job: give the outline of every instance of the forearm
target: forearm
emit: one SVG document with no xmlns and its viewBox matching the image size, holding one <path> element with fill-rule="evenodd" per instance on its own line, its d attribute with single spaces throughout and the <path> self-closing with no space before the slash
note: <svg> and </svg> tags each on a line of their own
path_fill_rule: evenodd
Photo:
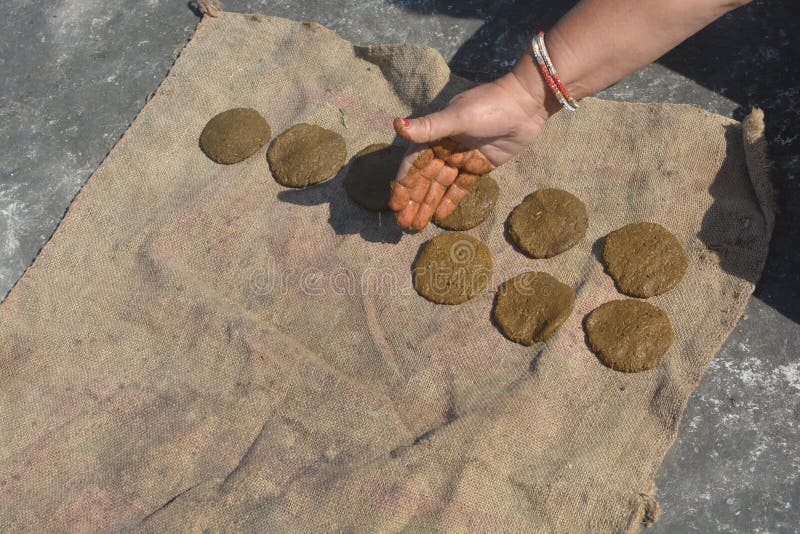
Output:
<svg viewBox="0 0 800 534">
<path fill-rule="evenodd" d="M 747 1 L 735 0 L 583 0 L 562 18 L 545 36 L 548 51 L 562 81 L 575 100 L 593 94 L 651 63 L 681 42 L 727 12 Z M 514 73 L 526 87 L 533 88 L 533 92 L 540 93 L 544 88 L 533 59 L 527 53 L 514 68 Z"/>
</svg>

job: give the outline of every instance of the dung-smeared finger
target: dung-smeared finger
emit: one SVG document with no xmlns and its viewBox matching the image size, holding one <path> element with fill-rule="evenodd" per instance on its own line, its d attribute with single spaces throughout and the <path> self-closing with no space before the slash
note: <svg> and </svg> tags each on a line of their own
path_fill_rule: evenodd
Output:
<svg viewBox="0 0 800 534">
<path fill-rule="evenodd" d="M 440 206 L 441 208 L 443 204 L 452 204 L 454 210 L 458 203 L 467 195 L 469 188 L 465 189 L 459 185 L 459 178 L 457 178 L 455 182 L 449 187 Z M 441 213 L 438 213 L 440 217 L 446 217 L 450 213 L 443 214 L 447 210 L 446 206 Z"/>
<path fill-rule="evenodd" d="M 418 158 L 413 162 L 413 166 L 419 169 L 422 169 L 435 159 L 434 151 L 430 148 L 426 148 L 420 152 Z"/>
<path fill-rule="evenodd" d="M 396 181 L 398 183 L 410 189 L 413 188 L 420 179 L 425 179 L 417 168 L 411 167 L 406 175 Z"/>
<path fill-rule="evenodd" d="M 426 196 L 431 184 L 431 180 L 425 179 L 420 179 L 410 191 L 410 200 L 417 203 L 422 202 Z"/>
<path fill-rule="evenodd" d="M 443 161 L 439 159 L 432 159 L 427 165 L 420 169 L 420 174 L 425 178 L 429 180 L 434 180 L 445 165 Z"/>
<path fill-rule="evenodd" d="M 477 149 L 468 160 L 463 165 L 461 169 L 471 174 L 480 175 L 487 174 L 495 168 Z"/>
<path fill-rule="evenodd" d="M 411 228 L 415 230 L 421 230 L 425 228 L 430 221 L 433 216 L 434 212 L 434 207 L 424 203 L 422 203 L 419 208 L 412 224 Z"/>
<path fill-rule="evenodd" d="M 466 172 L 460 172 L 453 182 L 461 188 L 467 191 L 471 190 L 472 188 L 478 180 L 480 176 Z"/>
<path fill-rule="evenodd" d="M 397 213 L 396 217 L 396 221 L 399 226 L 406 228 L 411 228 L 416 215 L 420 205 L 411 201 L 407 206 Z"/>
<path fill-rule="evenodd" d="M 391 185 L 392 190 L 389 202 L 389 208 L 394 211 L 398 211 L 405 207 L 410 200 L 410 190 L 402 184 L 393 181 Z"/>
<path fill-rule="evenodd" d="M 447 217 L 455 211 L 456 205 L 450 199 L 445 197 L 440 203 L 435 212 L 437 217 L 443 219 Z"/>
<path fill-rule="evenodd" d="M 455 153 L 458 149 L 458 143 L 450 138 L 446 138 L 441 140 L 435 144 L 431 147 L 436 157 L 443 160 L 447 160 L 454 151 Z"/>
<path fill-rule="evenodd" d="M 452 167 L 459 169 L 463 166 L 465 162 L 469 160 L 474 155 L 475 149 L 467 149 L 453 152 L 446 160 L 446 164 Z"/>
<path fill-rule="evenodd" d="M 431 207 L 431 214 L 439 204 L 446 193 L 447 187 L 444 186 L 437 182 L 433 182 L 430 187 L 427 194 L 422 203 L 423 205 L 427 205 Z"/>
<path fill-rule="evenodd" d="M 457 177 L 458 175 L 458 171 L 451 167 L 447 166 L 443 166 L 437 175 L 434 180 L 446 188 L 450 186 Z"/>
</svg>

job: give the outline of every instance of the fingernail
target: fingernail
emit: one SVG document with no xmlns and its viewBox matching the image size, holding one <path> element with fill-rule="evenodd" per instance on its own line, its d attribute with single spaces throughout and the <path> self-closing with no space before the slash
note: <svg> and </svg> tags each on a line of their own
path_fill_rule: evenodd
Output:
<svg viewBox="0 0 800 534">
<path fill-rule="evenodd" d="M 407 128 L 410 124 L 410 120 L 407 118 L 403 118 L 402 120 L 403 126 Z"/>
</svg>

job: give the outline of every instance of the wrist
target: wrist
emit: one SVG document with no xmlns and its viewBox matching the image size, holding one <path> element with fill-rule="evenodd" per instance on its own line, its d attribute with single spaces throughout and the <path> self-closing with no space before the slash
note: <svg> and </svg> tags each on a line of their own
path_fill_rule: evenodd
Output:
<svg viewBox="0 0 800 534">
<path fill-rule="evenodd" d="M 548 32 L 546 38 L 547 52 L 553 65 L 558 71 L 558 78 L 556 84 L 561 83 L 573 100 L 579 100 L 594 93 L 591 88 L 595 86 L 581 69 L 583 65 L 577 60 L 577 56 L 566 40 L 562 39 L 557 27 Z M 518 61 L 511 72 L 519 79 L 534 98 L 541 98 L 539 94 L 544 94 L 544 100 L 549 116 L 561 109 L 561 104 L 551 88 L 545 80 L 540 70 L 532 49 L 528 50 Z"/>
<path fill-rule="evenodd" d="M 594 93 L 594 91 L 590 90 L 591 86 L 595 85 L 588 80 L 587 73 L 581 71 L 581 65 L 577 58 L 576 54 L 567 41 L 563 39 L 558 27 L 555 27 L 546 34 L 546 42 L 548 51 L 551 59 L 558 71 L 561 81 L 566 87 L 573 98 L 579 100 Z"/>
<path fill-rule="evenodd" d="M 544 121 L 561 109 L 561 105 L 553 94 L 540 73 L 534 59 L 531 55 L 526 53 L 519 59 L 514 67 L 508 75 L 514 79 L 524 90 L 530 98 L 530 105 L 535 109 L 534 113 Z"/>
</svg>

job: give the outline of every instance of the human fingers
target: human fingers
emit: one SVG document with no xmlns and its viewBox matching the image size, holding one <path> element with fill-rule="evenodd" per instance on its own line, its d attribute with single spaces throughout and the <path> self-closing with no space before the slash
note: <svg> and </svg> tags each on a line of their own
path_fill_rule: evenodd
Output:
<svg viewBox="0 0 800 534">
<path fill-rule="evenodd" d="M 431 185 L 435 180 L 440 171 L 444 168 L 444 162 L 438 159 L 432 159 L 422 168 L 415 171 L 411 171 L 411 180 L 414 182 L 407 182 L 407 186 L 409 194 L 407 203 L 398 211 L 396 219 L 399 226 L 407 228 L 414 228 L 413 223 L 418 212 L 421 204 L 427 195 Z"/>
<path fill-rule="evenodd" d="M 487 174 L 494 169 L 494 165 L 478 150 L 473 150 L 470 154 L 468 159 L 459 168 L 464 172 L 475 175 L 480 175 Z"/>
<path fill-rule="evenodd" d="M 410 146 L 403 157 L 396 173 L 396 180 L 399 180 L 407 175 L 409 171 L 413 166 L 413 164 L 418 158 L 424 149 L 429 148 L 425 145 L 416 144 Z"/>
<path fill-rule="evenodd" d="M 427 193 L 420 206 L 413 221 L 412 228 L 418 230 L 423 229 L 430 221 L 436 209 L 439 205 L 448 188 L 457 177 L 458 171 L 449 166 L 443 166 L 433 181 L 432 181 Z"/>
<path fill-rule="evenodd" d="M 399 226 L 405 228 L 411 228 L 415 217 L 419 209 L 420 204 L 412 201 L 409 201 L 404 208 L 398 211 L 396 215 L 396 221 Z"/>
<path fill-rule="evenodd" d="M 455 179 L 453 183 L 449 186 L 436 211 L 436 215 L 441 218 L 445 218 L 453 212 L 458 204 L 468 193 L 478 180 L 479 176 L 461 171 Z"/>
<path fill-rule="evenodd" d="M 415 143 L 429 143 L 463 132 L 463 126 L 457 113 L 453 107 L 449 107 L 442 110 L 415 119 L 401 118 L 395 119 L 393 124 L 395 130 L 400 136 L 409 141 Z"/>
<path fill-rule="evenodd" d="M 459 143 L 450 138 L 445 138 L 437 141 L 431 145 L 431 149 L 436 157 L 445 161 L 460 149 Z"/>
<path fill-rule="evenodd" d="M 410 146 L 401 162 L 397 172 L 395 181 L 392 184 L 392 191 L 389 203 L 389 208 L 394 211 L 400 211 L 407 205 L 410 198 L 410 191 L 421 177 L 418 173 L 419 169 L 415 167 L 415 163 L 420 165 L 426 161 L 430 161 L 433 154 L 429 146 L 416 144 Z"/>
</svg>

